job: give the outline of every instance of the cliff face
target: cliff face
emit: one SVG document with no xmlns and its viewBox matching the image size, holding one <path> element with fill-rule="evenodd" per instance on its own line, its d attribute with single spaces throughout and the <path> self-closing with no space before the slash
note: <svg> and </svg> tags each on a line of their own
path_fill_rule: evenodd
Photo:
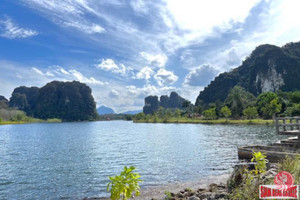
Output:
<svg viewBox="0 0 300 200">
<path fill-rule="evenodd" d="M 43 119 L 52 118 L 57 118 L 61 119 L 65 121 L 75 121 L 92 120 L 97 118 L 96 105 L 93 98 L 91 94 L 91 89 L 86 85 L 76 81 L 70 82 L 64 82 L 54 81 L 47 84 L 41 88 L 34 87 L 28 88 L 23 86 L 15 89 L 10 100 L 10 106 L 23 110 L 29 115 L 39 118 Z"/>
<path fill-rule="evenodd" d="M 240 85 L 248 91 L 257 96 L 262 92 L 271 91 L 275 92 L 279 90 L 286 91 L 300 90 L 300 43 L 290 43 L 280 48 L 273 45 L 262 45 L 256 48 L 246 60 L 242 64 L 242 65 L 232 71 L 223 73 L 218 76 L 202 91 L 200 93 L 196 101 L 196 106 L 202 103 L 207 104 L 219 100 L 224 101 L 230 89 L 236 85 Z"/>
<path fill-rule="evenodd" d="M 160 98 L 160 101 L 159 101 L 157 96 L 149 96 L 145 98 L 145 105 L 143 108 L 143 112 L 146 114 L 151 114 L 157 110 L 161 106 L 164 108 L 177 108 L 181 109 L 182 107 L 183 102 L 186 101 L 185 99 L 181 97 L 175 92 L 171 92 L 170 97 L 166 95 L 162 95 Z"/>
<path fill-rule="evenodd" d="M 9 105 L 8 101 L 5 97 L 0 95 L 0 109 L 3 108 L 7 108 Z"/>
</svg>

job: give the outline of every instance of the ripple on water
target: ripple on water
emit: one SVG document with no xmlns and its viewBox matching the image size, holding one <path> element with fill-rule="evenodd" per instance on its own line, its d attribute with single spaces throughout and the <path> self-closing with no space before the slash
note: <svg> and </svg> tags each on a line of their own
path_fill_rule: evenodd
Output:
<svg viewBox="0 0 300 200">
<path fill-rule="evenodd" d="M 0 150 L 0 199 L 34 199 L 38 196 L 42 199 L 79 199 L 86 196 L 107 196 L 106 187 L 108 180 L 108 176 L 118 175 L 125 165 L 135 165 L 142 176 L 143 181 L 142 186 L 159 185 L 170 182 L 202 179 L 208 176 L 223 173 L 237 162 L 237 146 L 253 143 L 263 144 L 281 139 L 276 135 L 273 127 L 263 126 L 202 125 L 196 124 L 138 124 L 122 121 L 113 121 L 111 122 L 94 122 L 47 124 L 30 124 L 6 127 L 0 126 L 0 144 L 2 143 Z"/>
</svg>

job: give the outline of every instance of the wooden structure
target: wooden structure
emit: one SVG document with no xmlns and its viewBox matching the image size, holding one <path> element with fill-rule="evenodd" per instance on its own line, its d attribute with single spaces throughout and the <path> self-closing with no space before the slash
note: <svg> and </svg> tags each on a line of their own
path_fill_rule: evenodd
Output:
<svg viewBox="0 0 300 200">
<path fill-rule="evenodd" d="M 300 117 L 287 117 L 283 118 L 276 118 L 276 128 L 277 134 L 293 136 L 287 139 L 282 140 L 275 143 L 270 144 L 267 146 L 246 146 L 238 147 L 238 155 L 239 159 L 243 159 L 250 160 L 253 156 L 253 151 L 259 151 L 267 155 L 267 159 L 271 162 L 277 162 L 283 159 L 287 156 L 293 157 L 300 156 Z"/>
<path fill-rule="evenodd" d="M 239 159 L 242 159 L 251 160 L 253 156 L 253 151 L 259 151 L 265 154 L 266 155 L 269 162 L 277 162 L 283 159 L 287 156 L 293 157 L 298 156 L 300 155 L 295 148 L 291 148 L 286 146 L 278 145 L 264 146 L 260 146 L 256 145 L 258 146 L 246 146 L 238 147 L 238 155 Z"/>
<path fill-rule="evenodd" d="M 297 143 L 296 141 L 295 147 L 296 147 L 300 148 L 300 118 L 299 116 L 297 117 L 292 117 L 276 118 L 276 130 L 278 134 L 282 135 L 297 136 Z"/>
</svg>

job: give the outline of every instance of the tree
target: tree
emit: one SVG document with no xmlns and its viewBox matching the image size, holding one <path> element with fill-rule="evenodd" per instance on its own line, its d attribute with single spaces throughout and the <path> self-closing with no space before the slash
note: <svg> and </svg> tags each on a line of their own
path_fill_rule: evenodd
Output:
<svg viewBox="0 0 300 200">
<path fill-rule="evenodd" d="M 284 111 L 285 116 L 290 117 L 296 116 L 300 116 L 300 104 L 293 104 L 292 106 L 287 108 L 285 112 Z"/>
<path fill-rule="evenodd" d="M 145 119 L 145 113 L 141 112 L 141 113 L 136 114 L 134 118 L 137 120 L 141 120 Z"/>
<path fill-rule="evenodd" d="M 208 109 L 203 112 L 204 118 L 208 120 L 212 120 L 217 118 L 216 112 L 216 108 L 215 107 L 213 108 Z"/>
<path fill-rule="evenodd" d="M 278 98 L 274 99 L 268 104 L 266 106 L 262 108 L 262 112 L 264 116 L 270 118 L 271 116 L 274 120 L 275 118 L 276 113 L 280 112 L 282 107 L 281 104 L 278 103 L 278 99 L 276 99 Z"/>
<path fill-rule="evenodd" d="M 226 119 L 227 120 L 232 114 L 232 113 L 230 109 L 226 106 L 225 106 L 223 107 L 222 107 L 220 111 L 223 117 L 224 116 Z"/>
<path fill-rule="evenodd" d="M 244 109 L 243 113 L 245 117 L 246 116 L 247 119 L 253 119 L 257 117 L 258 115 L 258 113 L 256 107 L 249 107 L 245 109 Z"/>
<path fill-rule="evenodd" d="M 257 108 L 260 115 L 264 118 L 271 118 L 272 116 L 273 115 L 269 115 L 268 109 L 267 111 L 266 108 L 270 103 L 272 100 L 277 99 L 277 94 L 273 92 L 264 92 L 260 94 L 257 98 Z"/>
<path fill-rule="evenodd" d="M 241 115 L 242 117 L 243 111 L 244 109 L 255 104 L 256 99 L 253 94 L 250 93 L 245 91 L 245 89 L 239 86 L 235 86 L 235 87 L 231 89 L 225 101 L 225 104 L 228 105 L 231 110 L 232 114 L 234 118 L 239 118 Z"/>
<path fill-rule="evenodd" d="M 181 113 L 179 109 L 176 109 L 174 113 L 174 115 L 178 120 L 180 117 Z"/>
<path fill-rule="evenodd" d="M 161 106 L 160 106 L 157 111 L 158 116 L 159 118 L 163 118 L 165 113 L 165 111 L 163 107 Z"/>
</svg>

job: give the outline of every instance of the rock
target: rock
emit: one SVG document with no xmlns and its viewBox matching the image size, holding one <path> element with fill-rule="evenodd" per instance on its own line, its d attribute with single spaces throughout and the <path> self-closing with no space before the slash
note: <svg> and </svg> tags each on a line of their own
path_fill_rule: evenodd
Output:
<svg viewBox="0 0 300 200">
<path fill-rule="evenodd" d="M 200 198 L 196 196 L 192 196 L 187 199 L 189 200 L 200 200 Z"/>
<path fill-rule="evenodd" d="M 219 192 L 221 193 L 216 193 L 215 198 L 217 199 L 224 198 L 229 194 L 226 192 Z"/>
<path fill-rule="evenodd" d="M 203 188 L 199 188 L 197 191 L 197 193 L 202 193 L 206 191 L 207 190 Z"/>
<path fill-rule="evenodd" d="M 208 200 L 215 200 L 216 198 L 216 194 L 215 193 L 211 193 L 211 194 L 208 198 Z"/>
<path fill-rule="evenodd" d="M 210 193 L 211 192 L 216 192 L 218 189 L 218 185 L 214 183 L 213 183 L 211 184 L 210 184 L 208 189 Z"/>
<path fill-rule="evenodd" d="M 180 192 L 178 195 L 179 198 L 185 198 L 187 196 L 187 192 L 182 192 L 184 193 Z"/>
<path fill-rule="evenodd" d="M 205 192 L 195 195 L 201 199 L 209 198 L 210 197 L 212 193 L 210 192 Z"/>
</svg>

